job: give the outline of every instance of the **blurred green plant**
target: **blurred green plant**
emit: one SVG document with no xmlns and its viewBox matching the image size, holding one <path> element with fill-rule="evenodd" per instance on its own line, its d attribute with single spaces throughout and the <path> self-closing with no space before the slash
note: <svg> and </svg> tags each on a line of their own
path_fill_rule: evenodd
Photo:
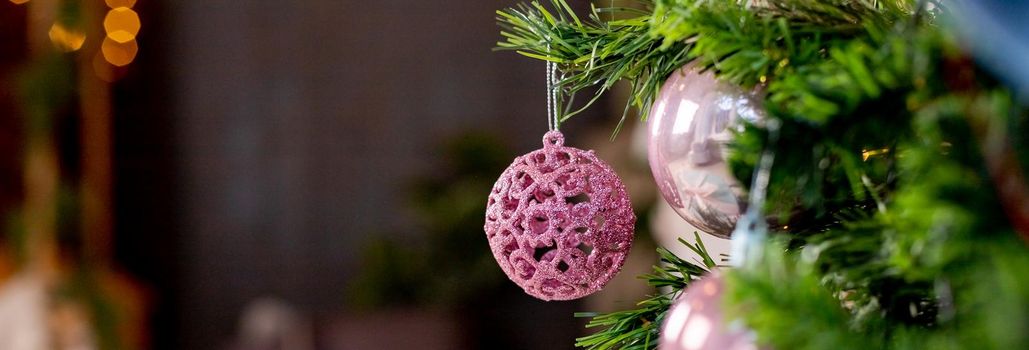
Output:
<svg viewBox="0 0 1029 350">
<path fill-rule="evenodd" d="M 445 142 L 440 153 L 446 163 L 438 174 L 423 178 L 413 179 L 408 191 L 410 207 L 416 215 L 418 226 L 424 235 L 379 235 L 367 242 L 363 250 L 361 270 L 349 289 L 349 305 L 360 307 L 376 307 L 402 305 L 452 305 L 484 291 L 504 285 L 506 279 L 494 260 L 483 233 L 485 194 L 491 190 L 497 176 L 507 167 L 514 156 L 499 140 L 497 136 L 479 132 L 467 132 Z"/>
<path fill-rule="evenodd" d="M 37 241 L 46 241 L 58 256 L 56 274 L 53 287 L 49 286 L 47 311 L 53 313 L 58 305 L 63 303 L 81 306 L 84 310 L 88 329 L 75 329 L 76 332 L 90 332 L 94 339 L 75 339 L 82 342 L 95 341 L 95 346 L 102 349 L 122 349 L 130 347 L 118 333 L 120 323 L 117 307 L 121 301 L 108 293 L 98 273 L 104 266 L 83 258 L 83 250 L 85 235 L 81 226 L 81 200 L 77 180 L 79 149 L 77 144 L 61 150 L 62 142 L 68 142 L 68 135 L 62 134 L 61 128 L 65 123 L 73 125 L 79 116 L 79 99 L 82 93 L 77 83 L 80 74 L 93 74 L 92 70 L 85 72 L 78 71 L 81 52 L 57 52 L 43 49 L 33 55 L 16 74 L 18 109 L 15 118 L 22 124 L 20 166 L 30 168 L 23 173 L 29 176 L 52 176 L 58 181 L 55 193 L 44 193 L 42 214 L 24 203 L 3 213 L 3 243 L 7 244 L 18 267 L 26 267 L 32 258 L 39 258 Z M 60 0 L 52 3 L 54 12 L 40 11 L 54 15 L 49 19 L 66 28 L 82 28 L 89 20 L 82 1 Z M 33 149 L 53 150 L 57 168 L 45 170 L 54 174 L 42 174 L 29 163 Z M 44 212 L 54 210 L 54 233 L 43 230 L 31 230 L 28 223 L 41 220 L 52 220 Z M 54 328 L 68 327 L 52 319 Z M 27 178 L 24 185 L 30 187 L 35 184 Z M 27 33 L 33 37 L 46 33 Z M 30 268 L 26 273 L 39 273 Z M 39 235 L 55 235 L 46 238 Z"/>
</svg>

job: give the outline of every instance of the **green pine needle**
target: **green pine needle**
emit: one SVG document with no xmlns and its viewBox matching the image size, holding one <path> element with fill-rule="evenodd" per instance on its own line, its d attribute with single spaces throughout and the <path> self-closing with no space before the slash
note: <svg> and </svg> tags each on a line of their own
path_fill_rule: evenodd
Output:
<svg viewBox="0 0 1029 350">
<path fill-rule="evenodd" d="M 688 243 L 680 237 L 679 241 L 700 256 L 702 261 L 700 265 L 689 262 L 663 248 L 657 248 L 660 264 L 653 266 L 653 273 L 640 276 L 651 286 L 657 288 L 669 288 L 668 292 L 650 297 L 638 303 L 636 309 L 603 314 L 588 312 L 575 313 L 576 317 L 592 317 L 586 328 L 602 327 L 601 331 L 577 339 L 576 346 L 591 349 L 652 349 L 656 347 L 660 326 L 673 300 L 687 288 L 692 281 L 704 275 L 717 266 L 700 239 L 699 234 L 695 232 L 695 243 Z"/>
<path fill-rule="evenodd" d="M 666 45 L 651 34 L 651 17 L 653 2 L 644 0 L 632 1 L 633 6 L 593 7 L 586 21 L 580 20 L 565 0 L 551 0 L 552 12 L 537 1 L 497 12 L 497 20 L 502 29 L 503 41 L 497 43 L 498 50 L 513 50 L 528 57 L 559 63 L 561 77 L 557 85 L 561 89 L 560 104 L 569 104 L 561 120 L 566 120 L 588 108 L 619 81 L 629 81 L 631 93 L 615 135 L 631 111 L 630 106 L 636 107 L 644 120 L 662 82 L 674 71 L 687 62 L 686 51 L 690 44 L 680 43 Z M 582 107 L 572 108 L 569 101 L 584 90 L 593 92 L 593 96 Z"/>
</svg>

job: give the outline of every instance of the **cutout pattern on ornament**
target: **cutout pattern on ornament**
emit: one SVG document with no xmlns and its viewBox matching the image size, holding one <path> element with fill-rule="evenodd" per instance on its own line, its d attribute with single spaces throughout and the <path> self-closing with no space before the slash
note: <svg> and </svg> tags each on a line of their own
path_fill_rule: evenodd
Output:
<svg viewBox="0 0 1029 350">
<path fill-rule="evenodd" d="M 486 213 L 485 230 L 494 256 L 507 276 L 532 296 L 545 300 L 567 300 L 580 298 L 599 290 L 620 270 L 631 247 L 635 220 L 627 193 L 619 177 L 592 152 L 563 146 L 563 134 L 551 130 L 544 137 L 544 147 L 517 158 L 500 176 L 489 196 Z"/>
</svg>

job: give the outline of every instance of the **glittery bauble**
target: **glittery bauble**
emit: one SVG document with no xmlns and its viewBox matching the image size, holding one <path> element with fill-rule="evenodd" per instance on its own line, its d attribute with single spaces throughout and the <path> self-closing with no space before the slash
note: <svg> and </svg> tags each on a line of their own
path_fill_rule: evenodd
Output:
<svg viewBox="0 0 1029 350">
<path fill-rule="evenodd" d="M 649 115 L 648 124 L 649 163 L 659 189 L 665 199 L 682 218 L 702 231 L 723 238 L 729 237 L 744 206 L 743 187 L 731 173 L 726 160 L 726 144 L 732 139 L 733 129 L 742 128 L 742 121 L 757 122 L 763 119 L 757 91 L 747 92 L 736 86 L 720 82 L 709 72 L 702 73 L 690 64 L 671 75 L 661 89 Z"/>
<path fill-rule="evenodd" d="M 543 300 L 568 300 L 583 297 L 600 289 L 619 272 L 630 249 L 634 232 L 635 216 L 625 189 L 620 179 L 609 166 L 596 157 L 593 152 L 563 146 L 564 138 L 560 132 L 550 131 L 543 138 L 544 147 L 517 158 L 501 175 L 489 195 L 484 228 L 494 256 L 505 273 L 528 294 Z"/>
<path fill-rule="evenodd" d="M 723 291 L 725 287 L 721 274 L 715 273 L 693 282 L 674 303 L 666 316 L 660 333 L 659 350 L 755 350 L 760 348 L 755 344 L 756 336 L 740 322 L 726 323 L 722 306 Z"/>
</svg>

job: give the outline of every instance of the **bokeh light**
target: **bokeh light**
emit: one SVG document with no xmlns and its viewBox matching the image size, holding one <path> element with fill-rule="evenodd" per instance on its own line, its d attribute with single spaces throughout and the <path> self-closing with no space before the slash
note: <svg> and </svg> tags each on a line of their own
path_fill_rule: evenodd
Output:
<svg viewBox="0 0 1029 350">
<path fill-rule="evenodd" d="M 125 7 L 118 7 L 109 11 L 104 20 L 104 27 L 108 37 L 113 40 L 120 43 L 126 43 L 134 40 L 141 26 L 140 20 L 136 12 L 129 8 Z"/>
<path fill-rule="evenodd" d="M 15 4 L 23 4 L 29 1 L 30 0 L 11 0 L 9 1 Z"/>
<path fill-rule="evenodd" d="M 115 66 L 124 66 L 132 62 L 136 55 L 138 48 L 136 41 L 132 40 L 124 43 L 117 42 L 109 37 L 105 38 L 101 46 L 101 50 L 106 61 Z"/>
<path fill-rule="evenodd" d="M 86 38 L 86 34 L 65 27 L 59 23 L 54 23 L 48 33 L 49 38 L 56 48 L 62 51 L 67 52 L 75 51 L 81 48 Z"/>
<path fill-rule="evenodd" d="M 124 7 L 129 8 L 133 7 L 136 2 L 136 0 L 107 0 L 105 1 L 107 5 L 107 6 L 111 8 L 115 8 Z"/>
</svg>

